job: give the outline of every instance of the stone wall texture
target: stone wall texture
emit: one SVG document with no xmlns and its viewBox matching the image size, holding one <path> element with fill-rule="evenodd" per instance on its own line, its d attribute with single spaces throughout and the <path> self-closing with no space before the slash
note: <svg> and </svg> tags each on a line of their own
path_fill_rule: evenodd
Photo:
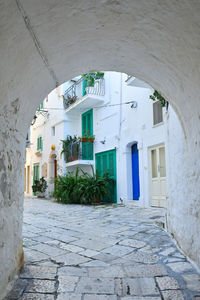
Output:
<svg viewBox="0 0 200 300">
<path fill-rule="evenodd" d="M 23 167 L 25 147 L 25 138 L 27 130 L 36 108 L 50 91 L 63 82 L 79 74 L 94 70 L 118 71 L 133 75 L 147 82 L 153 87 L 161 91 L 162 95 L 168 99 L 179 117 L 181 127 L 176 129 L 169 127 L 169 138 L 172 144 L 168 160 L 168 189 L 169 193 L 168 206 L 168 229 L 173 235 L 184 252 L 200 266 L 200 243 L 198 234 L 200 227 L 200 162 L 199 158 L 200 146 L 200 69 L 199 65 L 200 57 L 200 12 L 200 2 L 193 0 L 162 1 L 158 0 L 146 1 L 127 0 L 123 1 L 113 0 L 86 1 L 74 0 L 42 0 L 0 0 L 0 106 L 0 259 L 1 263 L 0 290 L 1 298 L 4 294 L 6 286 L 22 263 L 21 233 L 23 186 Z M 182 136 L 179 141 L 176 137 L 177 130 Z"/>
</svg>

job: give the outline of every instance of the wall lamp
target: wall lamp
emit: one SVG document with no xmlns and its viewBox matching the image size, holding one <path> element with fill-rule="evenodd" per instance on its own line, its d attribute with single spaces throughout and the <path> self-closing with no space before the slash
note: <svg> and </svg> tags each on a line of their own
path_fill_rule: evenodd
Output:
<svg viewBox="0 0 200 300">
<path fill-rule="evenodd" d="M 34 125 L 36 121 L 37 117 L 35 114 L 31 123 L 31 125 Z"/>
<path fill-rule="evenodd" d="M 137 108 L 138 105 L 136 101 L 133 101 L 131 105 L 131 108 Z"/>
</svg>

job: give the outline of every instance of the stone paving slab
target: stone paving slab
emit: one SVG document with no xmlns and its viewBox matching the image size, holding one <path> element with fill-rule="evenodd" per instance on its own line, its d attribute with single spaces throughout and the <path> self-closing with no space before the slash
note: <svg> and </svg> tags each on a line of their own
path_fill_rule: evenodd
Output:
<svg viewBox="0 0 200 300">
<path fill-rule="evenodd" d="M 31 279 L 26 289 L 26 292 L 37 293 L 48 293 L 52 294 L 55 293 L 56 289 L 55 285 L 55 281 L 51 280 L 47 280 Z"/>
<path fill-rule="evenodd" d="M 25 293 L 20 300 L 54 300 L 54 295 L 41 294 L 35 293 L 34 294 L 30 293 Z"/>
<path fill-rule="evenodd" d="M 55 279 L 55 277 L 57 273 L 57 269 L 54 265 L 54 267 L 42 266 L 32 265 L 29 265 L 25 266 L 20 275 L 20 278 L 29 279 L 35 279 L 33 278 L 40 279 Z"/>
<path fill-rule="evenodd" d="M 200 276 L 184 255 L 179 251 L 170 236 L 161 228 L 155 225 L 163 221 L 164 210 L 155 208 L 149 209 L 144 209 L 136 207 L 126 207 L 122 205 L 95 206 L 67 205 L 59 204 L 49 200 L 26 198 L 24 206 L 24 226 L 23 230 L 24 240 L 25 265 L 18 279 L 5 300 L 183 300 L 200 299 Z"/>
<path fill-rule="evenodd" d="M 158 264 L 153 264 L 149 265 L 143 265 L 129 266 L 125 266 L 124 269 L 128 277 L 148 277 L 163 276 L 168 274 L 166 270 L 162 265 Z"/>
<path fill-rule="evenodd" d="M 177 290 L 165 290 L 167 291 L 162 291 L 163 300 L 184 300 L 184 297 L 181 291 Z M 190 299 L 192 299 L 192 298 L 185 298 L 189 300 Z M 195 299 L 194 297 L 193 300 L 194 299 Z"/>
<path fill-rule="evenodd" d="M 154 278 L 121 278 L 115 280 L 116 288 L 117 295 L 121 296 L 128 295 L 141 296 L 146 295 L 159 296 L 160 294 L 155 282 Z"/>
<path fill-rule="evenodd" d="M 80 293 L 87 294 L 85 293 L 96 294 L 114 294 L 114 288 L 115 284 L 114 279 L 108 278 L 91 278 L 83 277 L 85 278 L 81 278 L 77 285 L 75 292 Z"/>
</svg>

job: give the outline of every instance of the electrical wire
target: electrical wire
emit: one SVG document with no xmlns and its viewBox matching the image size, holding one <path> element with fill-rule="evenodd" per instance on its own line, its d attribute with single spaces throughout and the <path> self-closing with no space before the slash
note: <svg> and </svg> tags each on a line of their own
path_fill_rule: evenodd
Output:
<svg viewBox="0 0 200 300">
<path fill-rule="evenodd" d="M 130 102 L 126 102 L 114 104 L 105 105 L 97 106 L 93 106 L 93 108 L 99 108 L 108 107 L 119 106 L 131 104 L 135 104 L 137 102 L 135 101 L 128 101 Z M 42 111 L 42 109 L 39 111 L 47 112 L 47 110 L 62 110 L 66 110 L 63 108 L 53 108 L 49 107 L 45 109 L 47 109 L 46 111 L 44 108 Z M 89 109 L 92 107 L 87 107 L 89 108 L 83 108 L 85 109 Z"/>
</svg>

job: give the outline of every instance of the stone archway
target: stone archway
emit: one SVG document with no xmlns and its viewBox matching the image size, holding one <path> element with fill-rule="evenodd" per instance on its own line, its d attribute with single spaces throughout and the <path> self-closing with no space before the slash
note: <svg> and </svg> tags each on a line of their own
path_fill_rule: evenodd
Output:
<svg viewBox="0 0 200 300">
<path fill-rule="evenodd" d="M 178 116 L 183 129 L 183 139 L 177 142 L 175 131 L 171 130 L 170 140 L 172 145 L 169 159 L 170 185 L 168 216 L 168 230 L 172 232 L 180 247 L 194 260 L 200 265 L 200 244 L 198 236 L 200 224 L 199 218 L 200 204 L 199 200 L 200 190 L 200 165 L 199 161 L 200 143 L 200 95 L 199 91 L 200 71 L 199 66 L 200 54 L 199 49 L 200 45 L 199 36 L 200 2 L 191 0 L 165 1 L 102 0 L 95 2 L 91 0 L 84 1 L 40 0 L 9 0 L 0 2 L 0 30 L 1 35 L 0 52 L 1 61 L 0 74 L 1 105 L 0 110 L 0 227 L 1 234 L 0 247 L 0 260 L 6 263 L 0 265 L 0 294 L 3 295 L 6 286 L 23 262 L 21 239 L 21 230 L 23 203 L 23 169 L 25 140 L 28 127 L 35 111 L 42 99 L 53 89 L 58 85 L 78 74 L 93 70 L 108 70 L 119 71 L 134 75 L 142 79 L 158 90 L 162 92 L 163 96 L 170 101 Z"/>
</svg>

